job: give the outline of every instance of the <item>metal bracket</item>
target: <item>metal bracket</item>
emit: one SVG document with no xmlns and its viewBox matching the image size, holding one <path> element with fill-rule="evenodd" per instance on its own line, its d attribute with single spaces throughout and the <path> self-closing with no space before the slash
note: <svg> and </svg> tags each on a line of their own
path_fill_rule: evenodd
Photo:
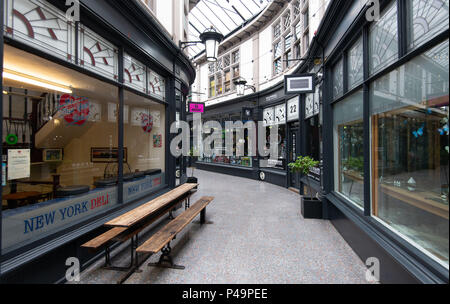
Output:
<svg viewBox="0 0 450 304">
<path fill-rule="evenodd" d="M 173 260 L 170 254 L 172 250 L 169 243 L 166 247 L 162 249 L 162 254 L 158 262 L 156 263 L 149 263 L 148 266 L 152 267 L 165 268 L 181 270 L 185 270 L 185 266 L 177 265 L 173 263 Z"/>
</svg>

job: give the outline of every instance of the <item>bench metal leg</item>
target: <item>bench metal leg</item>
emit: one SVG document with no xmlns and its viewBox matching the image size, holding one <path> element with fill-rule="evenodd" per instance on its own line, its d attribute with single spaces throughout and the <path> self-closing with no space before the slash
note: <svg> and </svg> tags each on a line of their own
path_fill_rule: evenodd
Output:
<svg viewBox="0 0 450 304">
<path fill-rule="evenodd" d="M 185 266 L 177 265 L 173 263 L 173 260 L 170 254 L 171 250 L 170 243 L 162 250 L 162 254 L 158 262 L 156 263 L 151 263 L 147 265 L 151 267 L 166 268 L 181 270 L 185 270 Z"/>
<path fill-rule="evenodd" d="M 130 258 L 130 265 L 125 267 L 115 266 L 112 265 L 111 260 L 110 253 L 110 249 L 108 245 L 105 250 L 105 265 L 103 268 L 108 270 L 121 271 L 128 271 L 138 264 L 138 257 L 136 251 L 136 250 L 138 246 L 138 237 L 137 235 L 132 237 L 131 241 Z"/>
<path fill-rule="evenodd" d="M 205 208 L 201 211 L 200 216 L 200 224 L 203 225 L 206 223 L 206 208 Z"/>
</svg>

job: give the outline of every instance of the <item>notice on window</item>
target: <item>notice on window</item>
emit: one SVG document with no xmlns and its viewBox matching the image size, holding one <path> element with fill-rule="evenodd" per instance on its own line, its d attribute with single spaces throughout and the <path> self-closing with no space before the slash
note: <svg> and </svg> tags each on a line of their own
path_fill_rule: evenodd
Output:
<svg viewBox="0 0 450 304">
<path fill-rule="evenodd" d="M 8 150 L 8 180 L 13 180 L 26 178 L 30 178 L 30 165 L 31 167 L 30 149 L 22 149 L 20 150 Z"/>
</svg>

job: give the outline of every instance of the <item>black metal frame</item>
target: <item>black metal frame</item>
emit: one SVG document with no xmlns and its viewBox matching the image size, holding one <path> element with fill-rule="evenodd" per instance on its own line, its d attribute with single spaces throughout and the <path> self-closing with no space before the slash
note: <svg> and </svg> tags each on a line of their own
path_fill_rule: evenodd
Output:
<svg viewBox="0 0 450 304">
<path fill-rule="evenodd" d="M 123 160 L 124 138 L 124 94 L 125 90 L 153 100 L 160 104 L 165 105 L 166 111 L 166 140 L 165 144 L 166 152 L 166 181 L 169 187 L 175 187 L 175 159 L 170 156 L 170 141 L 172 137 L 169 126 L 175 119 L 175 97 L 174 93 L 175 85 L 175 79 L 179 81 L 182 94 L 189 93 L 187 88 L 190 84 L 183 78 L 178 79 L 180 65 L 183 70 L 183 76 L 188 77 L 187 81 L 193 82 L 195 75 L 195 71 L 185 56 L 180 54 L 179 50 L 164 34 L 158 33 L 157 38 L 159 39 L 156 44 L 155 38 L 148 37 L 156 47 L 168 49 L 173 55 L 172 60 L 173 64 L 172 69 L 168 71 L 158 60 L 148 54 L 148 51 L 139 47 L 139 41 L 136 42 L 118 32 L 115 28 L 106 23 L 106 21 L 83 3 L 81 3 L 82 15 L 81 13 L 82 23 L 86 23 L 90 26 L 97 25 L 96 30 L 104 37 L 119 45 L 119 57 L 118 82 L 106 78 L 93 72 L 87 70 L 78 65 L 78 47 L 76 47 L 75 64 L 58 58 L 20 42 L 4 36 L 2 29 L 0 35 L 0 71 L 3 67 L 4 43 L 51 61 L 63 66 L 117 87 L 119 96 L 119 113 L 118 134 L 119 160 L 118 207 L 86 221 L 76 224 L 70 228 L 46 237 L 7 254 L 3 255 L 1 244 L 2 216 L 2 208 L 0 208 L 0 264 L 5 261 L 18 255 L 22 254 L 35 247 L 46 243 L 67 233 L 71 230 L 118 211 L 123 207 Z M 150 66 L 166 78 L 166 101 L 155 99 L 151 96 L 128 87 L 123 84 L 124 77 L 123 72 L 123 54 L 126 48 L 127 53 L 132 54 L 148 66 Z M 104 4 L 106 13 L 112 12 L 121 5 L 131 6 L 135 4 L 121 1 L 113 1 Z M 48 0 L 51 4 L 63 10 L 65 4 L 60 1 Z M 154 22 L 150 16 L 140 16 L 146 22 L 138 25 L 143 28 L 147 26 L 148 21 Z M 0 7 L 1 16 L 4 16 L 4 1 L 0 0 Z M 3 93 L 0 97 L 0 104 L 3 104 Z M 1 112 L 4 108 L 0 107 L 0 120 L 3 116 Z M 155 27 L 151 31 L 156 31 L 161 27 Z M 79 43 L 78 34 L 74 42 Z M 3 30 L 3 17 L 0 23 Z M 101 1 L 94 5 L 103 5 Z M 0 150 L 3 144 L 0 140 Z M 75 27 L 80 26 L 77 21 Z M 146 33 L 145 28 L 140 31 Z M 2 124 L 0 124 L 0 132 L 2 129 Z M 0 196 L 3 189 L 0 188 Z M 3 76 L 0 75 L 0 82 Z M 107 6 L 111 4 L 113 8 Z M 130 20 L 130 24 L 135 22 Z M 2 178 L 0 175 L 0 183 Z"/>
</svg>

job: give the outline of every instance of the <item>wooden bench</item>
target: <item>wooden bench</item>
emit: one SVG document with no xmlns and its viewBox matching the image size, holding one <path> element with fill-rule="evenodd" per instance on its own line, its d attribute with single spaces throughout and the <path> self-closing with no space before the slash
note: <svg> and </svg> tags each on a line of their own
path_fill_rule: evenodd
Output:
<svg viewBox="0 0 450 304">
<path fill-rule="evenodd" d="M 170 255 L 171 249 L 170 244 L 183 229 L 189 224 L 200 214 L 200 224 L 204 225 L 206 216 L 206 208 L 214 199 L 214 197 L 203 197 L 183 213 L 173 220 L 143 244 L 136 249 L 136 253 L 148 254 L 152 255 L 162 251 L 161 257 L 158 263 L 154 264 L 150 264 L 150 266 L 154 266 L 178 269 L 184 269 L 184 266 L 175 265 Z"/>
<path fill-rule="evenodd" d="M 138 234 L 169 212 L 170 219 L 173 219 L 172 212 L 177 206 L 185 202 L 186 209 L 188 208 L 191 196 L 196 192 L 191 191 L 194 187 L 191 185 L 177 188 L 159 197 L 158 198 L 135 209 L 136 210 L 144 206 L 157 202 L 158 206 L 154 208 L 143 216 L 142 213 L 139 213 L 138 220 L 132 221 L 130 226 L 120 226 L 114 227 L 97 237 L 82 245 L 81 247 L 89 249 L 91 251 L 97 251 L 101 249 L 105 249 L 105 264 L 104 268 L 119 271 L 127 271 L 137 265 L 138 261 L 136 251 L 139 241 Z M 131 246 L 130 265 L 126 267 L 119 267 L 111 265 L 110 246 L 116 242 L 125 242 L 131 239 Z M 133 211 L 129 211 L 125 216 L 130 216 Z M 112 222 L 123 217 L 123 215 L 112 221 Z"/>
</svg>

